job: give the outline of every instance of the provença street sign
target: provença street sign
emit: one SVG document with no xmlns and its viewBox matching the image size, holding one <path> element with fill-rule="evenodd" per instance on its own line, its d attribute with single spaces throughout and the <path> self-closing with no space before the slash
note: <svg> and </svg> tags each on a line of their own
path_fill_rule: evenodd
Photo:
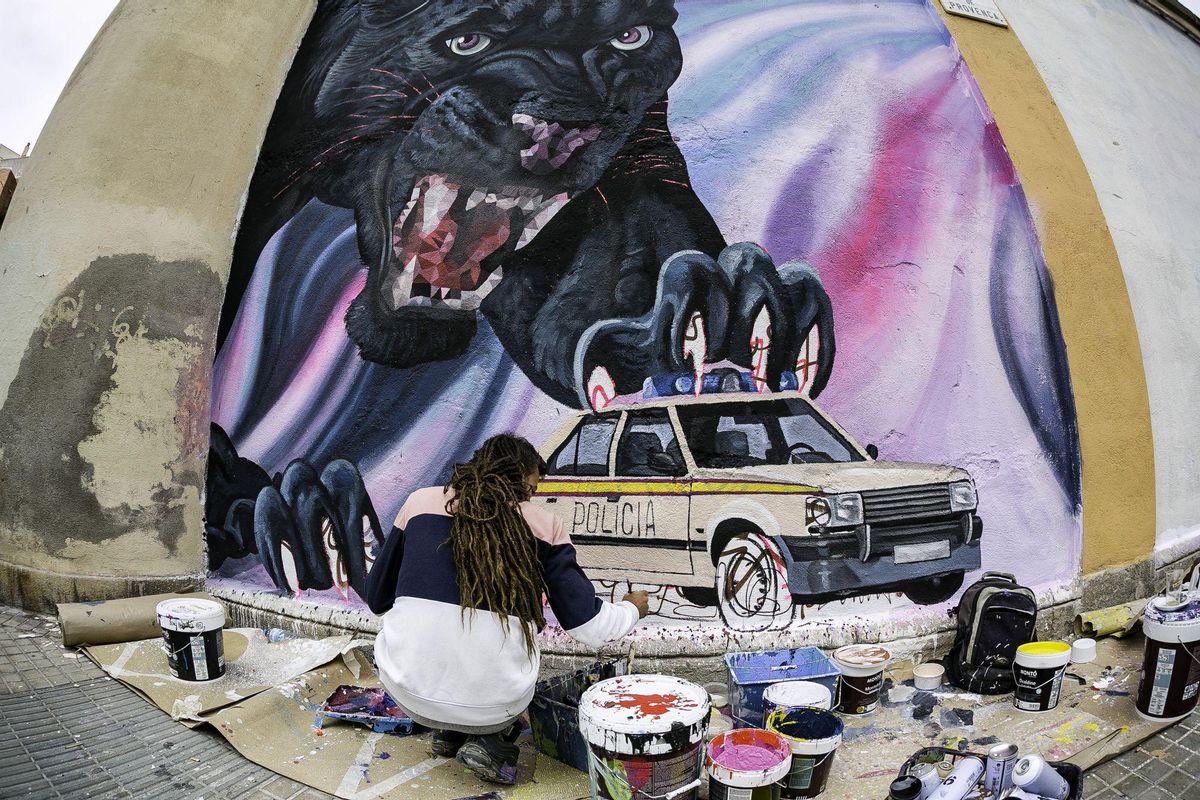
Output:
<svg viewBox="0 0 1200 800">
<path fill-rule="evenodd" d="M 948 13 L 980 20 L 1003 27 L 1008 27 L 1007 21 L 993 0 L 941 0 L 942 6 Z"/>
</svg>

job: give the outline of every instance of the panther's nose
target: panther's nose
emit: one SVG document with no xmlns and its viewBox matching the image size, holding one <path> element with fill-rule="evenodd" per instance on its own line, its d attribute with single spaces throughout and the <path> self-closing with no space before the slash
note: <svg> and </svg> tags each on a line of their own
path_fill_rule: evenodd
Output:
<svg viewBox="0 0 1200 800">
<path fill-rule="evenodd" d="M 531 146 L 521 151 L 521 164 L 527 170 L 538 175 L 547 175 L 561 168 L 577 150 L 598 139 L 601 132 L 600 126 L 590 125 L 581 128 L 567 127 L 555 122 L 549 122 L 521 112 L 512 116 L 513 125 L 533 139 Z"/>
</svg>

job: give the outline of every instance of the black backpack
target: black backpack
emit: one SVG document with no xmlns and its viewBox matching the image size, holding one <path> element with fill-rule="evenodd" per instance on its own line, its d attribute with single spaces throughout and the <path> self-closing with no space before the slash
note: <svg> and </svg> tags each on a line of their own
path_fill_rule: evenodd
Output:
<svg viewBox="0 0 1200 800">
<path fill-rule="evenodd" d="M 1013 662 L 1018 646 L 1036 640 L 1037 603 L 1033 591 L 1018 584 L 1014 576 L 1006 573 L 985 572 L 981 579 L 966 589 L 957 608 L 950 611 L 951 616 L 957 614 L 957 632 L 953 646 L 944 663 L 950 683 L 967 691 L 987 695 L 1004 694 L 1014 691 Z"/>
</svg>

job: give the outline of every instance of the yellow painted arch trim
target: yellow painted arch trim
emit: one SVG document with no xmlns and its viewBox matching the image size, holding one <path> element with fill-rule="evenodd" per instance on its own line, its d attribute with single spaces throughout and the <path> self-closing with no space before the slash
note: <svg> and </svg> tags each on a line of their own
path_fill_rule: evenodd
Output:
<svg viewBox="0 0 1200 800">
<path fill-rule="evenodd" d="M 542 480 L 537 496 L 561 494 L 566 495 L 660 495 L 715 494 L 747 495 L 752 494 L 795 495 L 819 493 L 819 488 L 802 485 L 741 481 L 572 481 Z"/>
</svg>

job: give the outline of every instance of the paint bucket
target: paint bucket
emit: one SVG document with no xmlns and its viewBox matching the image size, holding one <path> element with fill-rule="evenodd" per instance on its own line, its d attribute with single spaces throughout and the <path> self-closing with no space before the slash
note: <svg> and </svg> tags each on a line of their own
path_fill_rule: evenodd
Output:
<svg viewBox="0 0 1200 800">
<path fill-rule="evenodd" d="M 843 714 L 860 715 L 870 713 L 878 706 L 880 692 L 883 684 L 883 672 L 891 660 L 891 652 L 886 648 L 878 645 L 858 644 L 839 648 L 833 654 L 833 661 L 841 674 L 840 700 L 836 709 Z"/>
<path fill-rule="evenodd" d="M 660 675 L 631 675 L 604 680 L 585 691 L 579 702 L 579 727 L 589 746 L 588 769 L 593 800 L 604 798 L 623 800 L 697 800 L 703 770 L 704 742 L 710 716 L 709 696 L 702 687 L 675 677 Z"/>
<path fill-rule="evenodd" d="M 1031 755 L 1020 759 L 1014 769 L 1012 779 L 1015 786 L 1028 796 L 1040 797 L 1046 800 L 1065 800 L 1070 792 L 1070 784 L 1039 756 Z"/>
<path fill-rule="evenodd" d="M 790 745 L 780 735 L 763 730 L 743 728 L 720 734 L 708 745 L 705 763 L 709 778 L 709 800 L 780 800 L 781 787 L 779 783 L 790 771 L 792 756 Z"/>
<path fill-rule="evenodd" d="M 763 693 L 763 707 L 764 719 L 777 709 L 786 709 L 802 707 L 812 707 L 828 710 L 833 709 L 832 693 L 826 685 L 808 681 L 786 681 L 769 686 Z"/>
<path fill-rule="evenodd" d="M 1059 700 L 1063 675 L 1070 660 L 1071 645 L 1061 642 L 1048 641 L 1027 643 L 1018 647 L 1013 666 L 1015 685 L 1013 702 L 1016 709 L 1031 712 L 1044 712 L 1055 708 Z"/>
<path fill-rule="evenodd" d="M 793 755 L 791 768 L 781 783 L 781 798 L 792 800 L 816 797 L 824 791 L 836 750 L 842 740 L 844 724 L 832 711 L 808 707 L 775 710 L 768 720 L 768 730 L 780 734 L 789 743 Z"/>
<path fill-rule="evenodd" d="M 173 676 L 184 681 L 206 681 L 222 677 L 225 669 L 222 632 L 225 616 L 223 606 L 211 599 L 166 599 L 156 605 L 156 614 L 161 631 L 169 667 Z"/>
<path fill-rule="evenodd" d="M 783 681 L 805 680 L 826 685 L 836 701 L 840 674 L 833 662 L 819 649 L 811 646 L 785 650 L 726 653 L 725 660 L 729 673 L 729 696 L 735 727 L 764 728 L 765 724 L 763 709 L 763 694 L 768 687 Z"/>
<path fill-rule="evenodd" d="M 1156 722 L 1173 722 L 1183 718 L 1195 710 L 1200 692 L 1200 597 L 1177 592 L 1173 595 L 1156 598 L 1148 604 L 1142 626 L 1146 639 L 1143 664 L 1136 705 L 1137 713 L 1144 718 Z"/>
</svg>

